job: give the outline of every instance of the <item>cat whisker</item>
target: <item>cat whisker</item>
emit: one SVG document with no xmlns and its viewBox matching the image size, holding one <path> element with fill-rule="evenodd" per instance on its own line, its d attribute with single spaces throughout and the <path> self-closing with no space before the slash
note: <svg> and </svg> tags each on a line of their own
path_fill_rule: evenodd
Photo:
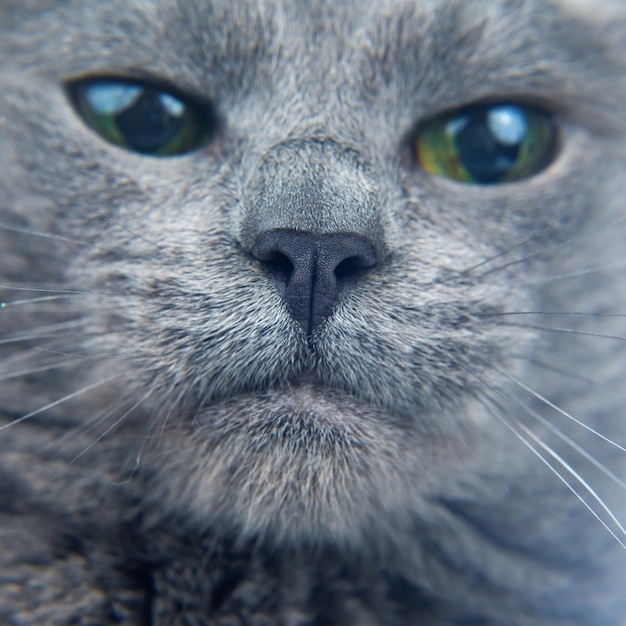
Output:
<svg viewBox="0 0 626 626">
<path fill-rule="evenodd" d="M 544 251 L 518 258 L 507 263 L 494 267 L 483 272 L 476 277 L 481 280 L 492 274 L 520 265 L 526 265 L 531 263 L 536 260 L 544 260 L 552 257 Z"/>
<path fill-rule="evenodd" d="M 86 294 L 68 294 L 49 296 L 43 296 L 34 298 L 0 302 L 0 309 L 39 303 L 71 299 L 90 294 L 84 293 Z"/>
<path fill-rule="evenodd" d="M 529 429 L 515 418 L 512 418 L 518 427 L 530 438 L 548 454 L 558 462 L 560 466 L 566 470 L 583 486 L 585 490 L 598 504 L 609 517 L 617 527 L 622 535 L 626 538 L 626 530 L 605 502 L 593 487 L 560 455 L 538 437 Z M 626 549 L 626 545 L 623 541 L 618 539 L 622 547 Z M 615 534 L 613 536 L 617 538 Z"/>
<path fill-rule="evenodd" d="M 547 362 L 536 357 L 530 358 L 524 355 L 512 353 L 511 356 L 516 359 L 535 365 L 549 371 L 559 374 L 568 380 L 575 379 L 587 385 L 594 386 L 598 385 L 597 381 L 565 368 Z"/>
<path fill-rule="evenodd" d="M 162 250 L 163 246 L 154 242 L 150 240 L 144 236 L 131 229 L 119 222 L 115 222 L 114 225 L 118 227 L 134 237 L 139 239 L 150 245 L 155 247 L 158 250 Z"/>
<path fill-rule="evenodd" d="M 30 329 L 28 333 L 20 334 L 19 332 L 0 340 L 0 345 L 4 345 L 18 343 L 38 339 L 49 338 L 60 339 L 65 336 L 59 335 L 59 331 L 74 330 L 81 327 L 85 324 L 85 320 L 72 320 L 63 322 L 41 326 Z M 73 335 L 68 335 L 64 337 L 70 337 Z"/>
<path fill-rule="evenodd" d="M 14 369 L 27 362 L 34 365 L 55 362 L 59 362 L 59 357 L 64 357 L 68 360 L 101 360 L 117 356 L 117 352 L 105 352 L 91 353 L 85 352 L 83 342 L 93 336 L 100 337 L 102 334 L 84 333 L 78 334 L 66 334 L 52 337 L 49 341 L 36 345 L 21 348 L 6 356 L 0 360 L 0 370 Z M 80 352 L 74 351 L 74 347 L 81 348 Z"/>
<path fill-rule="evenodd" d="M 596 337 L 621 341 L 626 341 L 626 337 L 622 336 L 576 329 L 561 327 L 551 327 L 532 324 L 510 323 L 503 323 L 500 325 L 515 328 L 536 330 L 544 332 L 548 332 L 572 334 L 582 336 Z"/>
<path fill-rule="evenodd" d="M 116 376 L 107 377 L 95 383 L 91 384 L 71 393 L 66 395 L 61 398 L 46 405 L 38 409 L 0 426 L 0 432 L 25 421 L 44 412 L 61 404 L 86 393 L 94 389 L 102 386 L 118 378 L 117 374 Z"/>
<path fill-rule="evenodd" d="M 77 455 L 68 462 L 68 466 L 74 463 L 90 450 L 100 441 L 120 424 L 135 410 L 151 395 L 152 390 L 150 390 L 145 394 L 135 403 L 109 426 L 85 448 Z M 109 411 L 106 416 L 111 415 L 114 411 Z"/>
<path fill-rule="evenodd" d="M 180 400 L 183 395 L 182 390 L 175 399 L 170 402 L 170 407 L 163 419 L 159 433 L 157 447 L 160 446 L 160 443 L 163 436 L 168 422 L 173 412 L 175 407 L 179 405 Z M 205 398 L 199 405 L 200 408 L 204 403 Z M 199 407 L 196 412 L 196 416 L 200 409 Z M 195 420 L 195 414 L 194 417 Z"/>
<path fill-rule="evenodd" d="M 508 428 L 545 464 L 550 468 L 553 472 L 578 498 L 625 550 L 626 548 L 626 530 L 622 524 L 593 487 L 560 455 L 550 446 L 544 442 L 532 431 L 515 417 L 510 415 L 503 417 L 506 412 L 496 400 L 484 394 L 485 406 L 493 405 L 497 410 L 489 410 L 493 415 Z M 510 405 L 537 419 L 580 454 L 621 487 L 626 489 L 626 484 L 601 463 L 560 431 L 548 423 L 546 419 L 528 407 L 521 404 L 496 387 L 497 383 L 488 377 L 482 377 L 464 368 L 478 380 L 484 387 Z M 529 438 L 533 441 L 582 485 L 585 490 L 597 503 L 613 522 L 625 539 L 620 538 L 571 484 L 554 465 L 530 443 Z M 589 428 L 595 434 L 609 443 L 613 442 Z M 552 403 L 548 404 L 558 412 L 558 407 Z M 499 372 L 514 382 L 514 378 Z M 526 385 L 525 390 L 532 392 Z M 580 421 L 575 422 L 585 426 Z"/>
<path fill-rule="evenodd" d="M 553 473 L 576 497 L 617 542 L 620 546 L 626 550 L 626 530 L 614 514 L 599 495 L 577 471 L 573 468 L 557 453 L 549 446 L 543 442 L 534 433 L 515 418 L 511 417 L 505 418 L 499 413 L 503 408 L 491 399 L 485 398 L 498 409 L 489 411 L 504 425 L 543 463 L 550 469 Z M 564 469 L 580 483 L 584 489 L 597 503 L 619 530 L 619 535 L 613 530 L 594 508 L 554 465 L 529 441 L 534 442 L 551 457 L 557 461 L 558 465 Z"/>
<path fill-rule="evenodd" d="M 37 373 L 48 372 L 57 369 L 61 369 L 82 363 L 87 359 L 84 357 L 79 357 L 63 362 L 50 364 L 43 366 L 20 370 L 4 375 L 0 375 L 0 382 L 8 381 L 9 380 L 27 376 Z"/>
<path fill-rule="evenodd" d="M 588 312 L 549 311 L 507 311 L 503 312 L 498 312 L 481 314 L 482 317 L 493 317 L 514 316 L 518 315 L 522 316 L 527 315 L 534 316 L 538 315 L 553 316 L 573 316 L 586 317 L 609 318 L 626 318 L 626 314 L 612 313 Z"/>
<path fill-rule="evenodd" d="M 78 354 L 70 352 L 55 350 L 49 348 L 39 347 L 33 347 L 31 350 L 34 352 L 39 352 L 54 355 L 64 356 L 71 357 L 75 357 L 94 358 L 92 357 L 87 357 L 87 355 Z M 101 356 L 96 358 L 102 358 Z M 107 358 L 106 356 L 103 358 Z"/>
<path fill-rule="evenodd" d="M 626 260 L 617 262 L 596 266 L 582 270 L 546 276 L 533 280 L 528 280 L 524 281 L 524 285 L 544 285 L 553 282 L 573 278 L 577 278 L 597 273 L 606 272 L 607 270 L 620 269 L 626 267 Z"/>
<path fill-rule="evenodd" d="M 540 235 L 534 235 L 519 243 L 486 259 L 470 267 L 464 269 L 459 272 L 462 275 L 469 275 L 473 273 L 478 269 L 490 263 L 506 256 L 519 249 L 520 249 L 536 240 Z"/>
<path fill-rule="evenodd" d="M 60 356 L 72 358 L 76 358 L 83 355 L 73 354 L 69 351 L 59 352 L 55 352 L 52 348 L 48 349 L 45 345 L 54 346 L 56 342 L 56 339 L 40 346 L 32 346 L 22 348 L 0 359 L 0 368 L 6 372 L 17 367 L 21 367 L 24 363 L 28 363 L 34 361 L 44 361 L 46 356 Z M 44 362 L 50 362 L 49 360 Z"/>
<path fill-rule="evenodd" d="M 0 229 L 8 231 L 31 235 L 38 237 L 45 238 L 81 246 L 86 246 L 87 242 L 74 239 L 51 233 L 44 232 L 8 224 L 4 223 L 0 223 Z"/>
<path fill-rule="evenodd" d="M 17 341 L 27 341 L 31 339 L 36 339 L 43 336 L 54 336 L 61 331 L 70 330 L 74 330 L 85 325 L 88 320 L 84 317 L 71 317 L 59 322 L 55 322 L 48 324 L 42 324 L 38 326 L 32 326 L 29 328 L 23 328 L 8 334 L 2 339 L 0 339 L 0 344 L 7 343 L 13 343 Z"/>
<path fill-rule="evenodd" d="M 20 291 L 37 292 L 44 293 L 67 294 L 88 294 L 92 292 L 87 291 L 83 291 L 62 289 L 58 289 L 35 287 L 27 287 L 14 285 L 4 284 L 0 284 L 0 289 Z"/>
<path fill-rule="evenodd" d="M 94 415 L 90 414 L 87 415 L 77 423 L 70 428 L 66 428 L 55 438 L 46 444 L 49 447 L 53 447 L 57 449 L 66 442 L 74 442 L 78 434 L 86 433 L 95 425 L 106 419 L 116 411 L 122 404 L 116 398 L 116 401 L 108 404 Z"/>
<path fill-rule="evenodd" d="M 600 433 L 552 402 L 547 398 L 516 378 L 503 372 L 498 372 L 503 376 L 544 404 L 557 412 L 571 421 L 607 443 L 615 447 L 621 451 L 626 453 L 626 447 L 621 445 Z"/>
<path fill-rule="evenodd" d="M 547 255 L 545 251 L 526 256 L 487 270 L 478 276 L 482 278 L 498 271 L 500 271 L 521 263 L 525 263 L 537 259 L 548 259 L 554 257 L 557 250 L 583 240 L 586 240 L 609 229 L 613 230 L 618 225 L 626 221 L 626 217 L 622 217 L 607 223 L 601 225 L 595 229 L 558 243 L 552 249 L 552 253 Z M 547 228 L 521 242 L 521 243 L 511 247 L 503 253 L 499 253 L 491 258 L 495 260 L 502 257 L 540 238 L 547 233 L 553 228 L 548 226 Z M 486 262 L 482 262 L 475 267 L 483 266 Z M 474 268 L 470 268 L 462 273 L 467 273 Z"/>
<path fill-rule="evenodd" d="M 203 395 L 201 400 L 198 404 L 196 409 L 191 417 L 191 422 L 194 423 L 196 422 L 198 416 L 205 405 L 211 393 L 208 389 L 204 395 Z"/>
<path fill-rule="evenodd" d="M 535 419 L 547 428 L 594 466 L 611 480 L 626 491 L 626 483 L 603 464 L 595 457 L 588 452 L 571 438 L 555 426 L 546 418 L 526 404 L 522 407 L 524 412 Z M 593 434 L 612 444 L 621 449 L 623 448 L 592 430 Z M 514 402 L 515 406 L 520 407 L 519 403 Z"/>
<path fill-rule="evenodd" d="M 613 481 L 626 491 L 626 483 L 611 471 L 566 434 L 549 422 L 546 418 L 530 407 L 526 403 L 522 404 L 500 391 L 494 386 L 479 378 L 480 381 L 494 393 L 511 405 L 521 410 L 538 421 L 546 427 L 558 437 Z M 539 399 L 544 400 L 552 408 L 582 426 L 601 439 L 623 451 L 626 451 L 623 447 L 571 416 L 557 406 L 533 391 L 527 386 L 519 383 L 527 391 Z M 518 383 L 514 378 L 502 372 L 498 372 L 513 382 Z"/>
</svg>

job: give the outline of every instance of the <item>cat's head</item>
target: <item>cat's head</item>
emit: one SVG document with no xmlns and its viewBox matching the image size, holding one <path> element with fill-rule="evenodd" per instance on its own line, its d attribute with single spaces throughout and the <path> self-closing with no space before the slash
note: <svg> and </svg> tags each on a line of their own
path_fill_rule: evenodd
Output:
<svg viewBox="0 0 626 626">
<path fill-rule="evenodd" d="M 538 456 L 564 476 L 585 459 L 549 428 L 553 425 L 576 445 L 615 461 L 562 414 L 572 414 L 610 439 L 626 434 L 619 383 L 625 357 L 619 341 L 592 336 L 624 334 L 622 320 L 601 315 L 626 312 L 617 269 L 623 257 L 625 99 L 624 15 L 616 2 L 597 12 L 582 2 L 211 2 L 3 2 L 0 74 L 0 159 L 2 275 L 7 365 L 27 373 L 3 382 L 6 409 L 22 416 L 47 408 L 73 428 L 91 424 L 91 435 L 73 440 L 86 463 L 108 444 L 126 451 L 120 472 L 135 470 L 150 485 L 144 497 L 207 528 L 216 526 L 292 542 L 404 542 L 416 529 L 445 550 L 471 560 L 473 548 L 455 536 L 456 523 L 484 529 L 487 544 L 540 550 L 570 516 L 578 520 L 567 532 L 582 537 L 597 523 Z M 613 396 L 580 381 L 597 370 Z"/>
</svg>

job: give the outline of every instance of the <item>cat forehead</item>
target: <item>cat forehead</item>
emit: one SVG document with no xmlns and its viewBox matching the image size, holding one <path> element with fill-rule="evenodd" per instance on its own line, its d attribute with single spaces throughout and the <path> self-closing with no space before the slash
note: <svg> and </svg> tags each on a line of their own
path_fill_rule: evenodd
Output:
<svg viewBox="0 0 626 626">
<path fill-rule="evenodd" d="M 288 21 L 294 35 L 300 34 L 299 27 L 312 30 L 317 34 L 347 32 L 395 16 L 410 23 L 424 17 L 434 18 L 429 26 L 435 28 L 443 22 L 450 28 L 450 14 L 462 14 L 465 19 L 473 15 L 473 22 L 519 23 L 520 18 L 524 19 L 523 26 L 542 27 L 532 16 L 542 15 L 543 18 L 555 12 L 597 21 L 626 17 L 626 4 L 621 0 L 521 0 L 514 2 L 507 0 L 469 0 L 465 2 L 451 2 L 447 0 L 369 0 L 365 3 L 354 0 L 111 0 L 84 3 L 74 0 L 8 0 L 0 6 L 1 23 L 10 28 L 23 16 L 36 16 L 56 11 L 68 17 L 89 16 L 105 17 L 100 23 L 102 27 L 134 24 L 140 27 L 133 35 L 141 38 L 143 29 L 153 27 L 157 24 L 173 26 L 172 17 L 192 18 L 198 25 L 208 29 L 234 28 L 230 35 L 245 34 L 253 15 L 262 20 Z M 69 27 L 78 22 L 71 19 L 65 25 Z"/>
<path fill-rule="evenodd" d="M 77 55 L 110 55 L 114 62 L 117 49 L 132 63 L 143 63 L 142 46 L 152 51 L 156 48 L 193 49 L 198 60 L 202 54 L 216 59 L 220 56 L 259 56 L 276 51 L 276 42 L 291 55 L 307 55 L 312 63 L 326 54 L 335 54 L 337 49 L 373 48 L 372 59 L 385 57 L 384 47 L 418 53 L 420 48 L 455 49 L 462 59 L 464 49 L 490 56 L 502 49 L 516 48 L 519 55 L 538 56 L 534 43 L 580 47 L 587 44 L 602 44 L 605 29 L 597 25 L 598 20 L 609 26 L 615 18 L 626 19 L 626 4 L 619 0 L 519 0 L 469 0 L 463 3 L 444 0 L 370 0 L 366 3 L 350 0 L 114 0 L 86 3 L 75 0 L 8 0 L 0 5 L 0 30 L 7 34 L 29 32 L 29 42 L 39 49 L 70 50 Z M 470 62 L 480 64 L 480 55 L 474 55 Z M 429 54 L 431 61 L 439 55 Z"/>
</svg>

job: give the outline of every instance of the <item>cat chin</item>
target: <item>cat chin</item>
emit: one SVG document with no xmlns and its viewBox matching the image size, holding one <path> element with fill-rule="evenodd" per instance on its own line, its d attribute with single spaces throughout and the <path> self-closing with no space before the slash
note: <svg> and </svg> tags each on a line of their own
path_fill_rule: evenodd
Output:
<svg viewBox="0 0 626 626">
<path fill-rule="evenodd" d="M 362 547 L 375 528 L 378 536 L 398 537 L 402 528 L 408 529 L 423 507 L 432 477 L 445 475 L 454 462 L 454 445 L 432 439 L 407 428 L 400 428 L 396 419 L 352 397 L 308 381 L 249 397 L 237 398 L 199 411 L 191 423 L 168 434 L 155 452 L 156 481 L 146 491 L 174 514 L 189 511 L 196 527 L 212 532 L 220 528 L 243 539 L 259 538 L 272 543 L 299 545 L 331 544 L 346 547 Z"/>
</svg>

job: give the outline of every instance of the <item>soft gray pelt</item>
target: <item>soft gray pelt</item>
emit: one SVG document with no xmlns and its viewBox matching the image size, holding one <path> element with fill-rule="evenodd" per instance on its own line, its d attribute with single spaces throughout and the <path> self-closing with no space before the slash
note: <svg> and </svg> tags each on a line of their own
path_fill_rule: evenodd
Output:
<svg viewBox="0 0 626 626">
<path fill-rule="evenodd" d="M 626 614 L 626 2 L 605 0 L 0 0 L 0 624 L 39 625 L 402 626 L 625 626 Z"/>
</svg>

